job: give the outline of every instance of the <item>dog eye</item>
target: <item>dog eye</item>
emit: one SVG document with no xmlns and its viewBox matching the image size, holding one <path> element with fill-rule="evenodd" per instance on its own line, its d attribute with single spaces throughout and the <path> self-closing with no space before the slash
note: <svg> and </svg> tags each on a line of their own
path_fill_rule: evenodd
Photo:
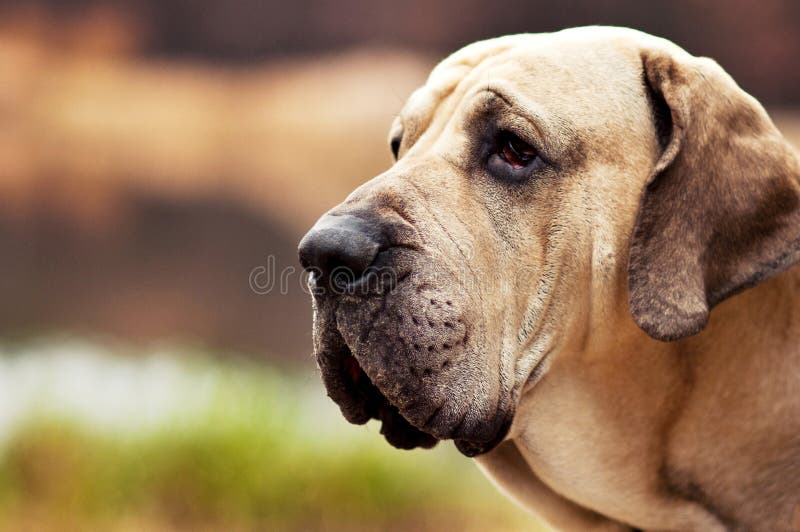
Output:
<svg viewBox="0 0 800 532">
<path fill-rule="evenodd" d="M 488 170 L 497 178 L 509 182 L 522 182 L 526 180 L 543 167 L 545 163 L 538 150 L 518 136 L 508 131 L 500 131 L 489 144 L 488 158 L 486 162 Z"/>
<path fill-rule="evenodd" d="M 397 160 L 402 139 L 402 136 L 397 136 L 391 139 L 390 144 L 391 150 L 395 160 Z"/>
<path fill-rule="evenodd" d="M 531 146 L 523 141 L 515 135 L 509 132 L 503 132 L 500 136 L 498 146 L 498 154 L 501 158 L 515 169 L 519 169 L 524 168 L 533 162 L 538 157 L 538 152 Z"/>
</svg>

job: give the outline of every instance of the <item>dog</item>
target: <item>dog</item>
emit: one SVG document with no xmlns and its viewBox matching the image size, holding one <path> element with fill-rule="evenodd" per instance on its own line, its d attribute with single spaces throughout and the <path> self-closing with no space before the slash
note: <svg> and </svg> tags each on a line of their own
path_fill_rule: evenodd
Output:
<svg viewBox="0 0 800 532">
<path fill-rule="evenodd" d="M 392 126 L 389 140 L 396 162 L 322 217 L 300 242 L 299 255 L 313 293 L 315 355 L 329 395 L 352 424 L 380 419 L 384 437 L 397 448 L 427 448 L 447 438 L 477 463 L 502 491 L 558 530 L 797 530 L 800 499 L 800 267 L 800 174 L 799 158 L 762 109 L 714 60 L 692 56 L 672 42 L 630 29 L 586 26 L 552 33 L 511 35 L 471 44 L 442 61 L 409 100 Z"/>
</svg>

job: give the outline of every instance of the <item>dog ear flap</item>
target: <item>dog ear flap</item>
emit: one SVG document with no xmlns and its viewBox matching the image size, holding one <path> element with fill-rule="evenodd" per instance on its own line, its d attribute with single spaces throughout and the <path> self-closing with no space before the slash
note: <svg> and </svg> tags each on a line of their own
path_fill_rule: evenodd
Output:
<svg viewBox="0 0 800 532">
<path fill-rule="evenodd" d="M 797 155 L 777 130 L 759 103 L 743 91 L 713 60 L 665 50 L 643 51 L 644 79 L 652 99 L 657 128 L 662 131 L 664 149 L 642 194 L 630 245 L 628 271 L 629 302 L 634 319 L 643 330 L 658 340 L 671 341 L 700 332 L 708 321 L 710 308 L 723 300 L 778 273 L 800 260 L 800 166 Z"/>
</svg>

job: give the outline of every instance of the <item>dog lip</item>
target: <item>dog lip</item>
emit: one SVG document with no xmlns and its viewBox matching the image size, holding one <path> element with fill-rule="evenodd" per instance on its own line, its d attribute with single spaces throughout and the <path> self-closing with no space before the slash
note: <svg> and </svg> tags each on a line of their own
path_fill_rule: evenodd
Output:
<svg viewBox="0 0 800 532">
<path fill-rule="evenodd" d="M 506 413 L 502 422 L 498 427 L 493 437 L 487 441 L 483 441 L 464 439 L 455 439 L 454 442 L 457 449 L 466 456 L 471 458 L 488 452 L 492 450 L 504 440 L 508 433 L 512 424 L 513 416 Z"/>
<path fill-rule="evenodd" d="M 382 422 L 380 432 L 390 444 L 399 449 L 430 448 L 436 445 L 440 439 L 450 439 L 440 433 L 437 437 L 426 430 L 427 426 L 418 426 L 401 413 L 400 408 L 381 391 L 372 381 L 341 337 L 340 333 L 335 329 L 328 334 L 333 334 L 338 340 L 338 349 L 327 350 L 319 355 L 326 357 L 326 363 L 320 365 L 328 394 L 339 406 L 345 418 L 350 422 L 356 424 L 363 424 L 373 418 Z M 490 451 L 504 440 L 510 428 L 513 417 L 507 409 L 500 409 L 497 414 L 504 416 L 490 439 L 472 439 L 461 434 L 451 436 L 458 450 L 467 457 L 473 457 Z"/>
<path fill-rule="evenodd" d="M 399 396 L 384 392 L 384 383 L 379 374 L 377 384 L 361 365 L 360 357 L 344 338 L 345 331 L 340 330 L 338 310 L 349 294 L 344 294 L 342 300 L 322 298 L 319 312 L 320 318 L 315 325 L 320 339 L 317 346 L 322 348 L 317 354 L 328 394 L 339 406 L 345 418 L 351 423 L 362 424 L 374 419 L 381 421 L 381 433 L 391 445 L 403 449 L 411 449 L 417 447 L 430 448 L 440 440 L 453 439 L 458 449 L 466 456 L 475 456 L 487 452 L 503 441 L 510 427 L 510 417 L 506 408 L 499 409 L 492 419 L 488 419 L 473 428 L 445 426 L 435 422 L 437 412 L 428 412 L 428 404 L 403 395 Z M 402 275 L 392 288 L 396 288 L 406 280 L 407 275 Z M 391 297 L 391 290 L 377 295 L 384 298 Z M 388 384 L 387 391 L 394 390 L 396 386 Z"/>
<path fill-rule="evenodd" d="M 348 375 L 360 371 L 360 367 L 355 370 L 349 360 L 353 358 L 348 348 L 342 342 L 341 346 L 332 346 L 317 355 L 318 364 L 322 374 L 322 378 L 328 395 L 339 407 L 342 414 L 348 422 L 359 425 L 365 423 L 374 416 L 368 400 L 364 393 L 357 385 L 356 381 L 348 379 Z"/>
<path fill-rule="evenodd" d="M 381 433 L 391 445 L 399 449 L 430 448 L 440 441 L 436 437 L 414 426 L 401 414 L 399 410 L 372 382 L 351 352 L 348 346 L 342 341 L 338 349 L 328 350 L 318 355 L 326 358 L 325 363 L 320 365 L 328 394 L 339 407 L 346 420 L 355 424 L 363 424 L 373 418 L 381 421 Z M 337 330 L 336 338 L 342 340 Z"/>
<path fill-rule="evenodd" d="M 494 430 L 489 434 L 485 431 L 478 437 L 470 437 L 469 431 L 462 431 L 460 427 L 452 428 L 431 426 L 431 420 L 436 416 L 436 412 L 428 414 L 424 422 L 408 412 L 402 413 L 401 409 L 409 406 L 387 396 L 373 381 L 345 341 L 337 327 L 319 322 L 318 327 L 328 330 L 326 334 L 334 340 L 327 343 L 328 348 L 316 355 L 324 359 L 320 363 L 329 397 L 337 403 L 346 419 L 353 424 L 363 424 L 374 418 L 382 422 L 380 432 L 391 445 L 399 449 L 430 448 L 443 439 L 453 439 L 458 450 L 466 456 L 471 457 L 488 452 L 505 439 L 513 418 L 505 408 L 499 408 L 493 422 L 488 420 Z"/>
</svg>

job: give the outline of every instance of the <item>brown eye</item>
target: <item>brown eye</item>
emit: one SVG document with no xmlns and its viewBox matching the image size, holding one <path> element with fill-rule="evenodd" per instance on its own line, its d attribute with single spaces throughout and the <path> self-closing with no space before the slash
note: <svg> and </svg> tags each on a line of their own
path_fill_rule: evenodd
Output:
<svg viewBox="0 0 800 532">
<path fill-rule="evenodd" d="M 499 146 L 499 155 L 510 165 L 516 169 L 524 168 L 537 158 L 537 151 L 531 146 L 512 133 L 505 132 L 501 136 Z"/>
</svg>

